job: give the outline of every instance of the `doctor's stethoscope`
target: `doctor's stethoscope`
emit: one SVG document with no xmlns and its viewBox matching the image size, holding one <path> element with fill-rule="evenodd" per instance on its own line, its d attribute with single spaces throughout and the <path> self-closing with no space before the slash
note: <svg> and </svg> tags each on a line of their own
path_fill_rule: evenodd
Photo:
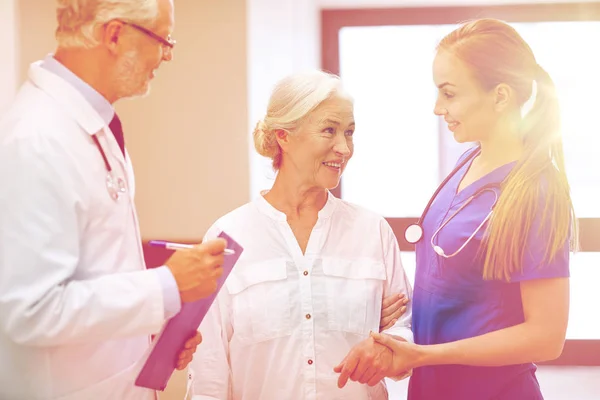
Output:
<svg viewBox="0 0 600 400">
<path fill-rule="evenodd" d="M 450 258 L 456 255 L 466 247 L 466 246 L 483 226 L 491 217 L 493 213 L 493 209 L 498 200 L 498 193 L 495 189 L 500 189 L 500 183 L 491 183 L 483 186 L 474 193 L 455 211 L 441 224 L 433 234 L 430 241 L 432 248 L 439 256 L 446 258 Z M 495 197 L 488 214 L 475 230 L 459 248 L 454 253 L 447 255 L 441 247 L 435 244 L 435 240 L 441 230 L 462 210 L 477 197 L 487 191 L 492 192 Z M 405 231 L 405 238 L 409 243 L 414 244 L 418 243 L 423 238 L 423 232 L 422 223 L 432 204 L 440 192 L 455 174 L 465 165 L 479 154 L 481 150 L 479 148 L 474 151 L 453 169 L 447 177 L 442 182 L 438 187 L 430 199 L 417 223 L 409 225 Z"/>
<path fill-rule="evenodd" d="M 120 177 L 115 178 L 114 172 L 98 139 L 95 133 L 92 137 L 96 146 L 100 153 L 104 161 L 106 170 L 107 170 L 106 183 L 107 190 L 111 198 L 116 201 L 123 195 L 126 193 L 126 186 L 124 180 Z"/>
</svg>

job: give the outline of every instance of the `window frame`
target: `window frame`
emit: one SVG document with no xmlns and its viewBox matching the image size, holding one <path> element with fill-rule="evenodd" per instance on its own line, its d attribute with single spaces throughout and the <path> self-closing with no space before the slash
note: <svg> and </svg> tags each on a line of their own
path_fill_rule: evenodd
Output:
<svg viewBox="0 0 600 400">
<path fill-rule="evenodd" d="M 340 75 L 339 45 L 339 31 L 345 27 L 458 24 L 462 21 L 476 18 L 491 17 L 514 23 L 523 22 L 596 21 L 600 21 L 600 3 L 556 3 L 552 4 L 529 4 L 486 6 L 424 7 L 379 8 L 363 9 L 325 9 L 321 11 L 321 69 Z M 550 365 L 600 366 L 600 340 L 577 340 L 567 339 L 561 355 L 558 359 L 540 364 Z M 600 252 L 600 218 L 579 218 L 580 252 Z M 404 231 L 408 225 L 417 222 L 418 216 L 407 218 L 386 218 L 395 233 L 402 251 L 414 251 L 414 245 L 409 244 L 404 237 Z M 337 197 L 341 197 L 342 180 L 339 186 L 331 192 Z"/>
</svg>

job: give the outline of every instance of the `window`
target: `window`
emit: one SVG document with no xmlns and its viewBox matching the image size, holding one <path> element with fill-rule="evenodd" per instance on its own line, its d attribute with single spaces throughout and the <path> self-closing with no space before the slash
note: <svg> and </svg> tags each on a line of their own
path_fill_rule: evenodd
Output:
<svg viewBox="0 0 600 400">
<path fill-rule="evenodd" d="M 443 124 L 433 113 L 436 91 L 432 79 L 431 66 L 437 41 L 462 21 L 475 18 L 492 17 L 511 22 L 533 49 L 539 64 L 547 70 L 555 82 L 560 102 L 566 165 L 580 227 L 581 252 L 571 256 L 571 306 L 567 341 L 562 356 L 553 363 L 572 365 L 600 365 L 600 325 L 591 316 L 596 315 L 595 305 L 600 303 L 600 295 L 595 287 L 600 277 L 600 174 L 600 123 L 596 122 L 594 104 L 598 104 L 600 59 L 596 57 L 595 44 L 600 43 L 600 3 L 566 3 L 562 4 L 529 4 L 494 6 L 328 10 L 322 12 L 322 68 L 340 74 L 355 100 L 355 117 L 358 125 L 355 140 L 355 155 L 348 167 L 336 195 L 374 210 L 385 216 L 398 237 L 406 270 L 410 279 L 414 279 L 415 261 L 413 247 L 403 240 L 404 228 L 419 217 L 426 203 L 438 184 L 453 167 L 458 157 L 468 145 L 457 145 Z"/>
<path fill-rule="evenodd" d="M 342 194 L 344 199 L 366 206 L 388 217 L 418 217 L 437 185 L 452 168 L 456 160 L 465 147 L 457 144 L 433 111 L 437 90 L 433 84 L 431 68 L 436 44 L 444 35 L 454 29 L 455 25 L 409 25 L 405 26 L 345 27 L 340 32 L 340 74 L 356 102 L 355 111 L 357 130 L 355 137 L 355 156 L 348 166 L 343 179 Z M 597 77 L 600 66 L 600 57 L 588 47 L 579 45 L 584 39 L 590 43 L 600 43 L 600 22 L 549 22 L 513 24 L 531 46 L 539 63 L 548 71 L 555 82 L 560 103 L 566 161 L 577 217 L 600 217 L 600 124 L 596 119 L 600 82 Z M 389 177 L 396 172 L 393 185 L 388 183 Z"/>
</svg>

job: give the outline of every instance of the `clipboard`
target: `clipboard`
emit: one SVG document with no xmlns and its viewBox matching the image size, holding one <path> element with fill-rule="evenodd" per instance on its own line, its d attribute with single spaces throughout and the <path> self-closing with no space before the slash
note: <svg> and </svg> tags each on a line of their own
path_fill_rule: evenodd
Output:
<svg viewBox="0 0 600 400">
<path fill-rule="evenodd" d="M 235 254 L 224 256 L 223 273 L 217 281 L 217 289 L 212 295 L 194 302 L 184 303 L 179 313 L 167 321 L 153 342 L 146 359 L 135 381 L 136 386 L 160 391 L 164 391 L 171 376 L 176 368 L 177 359 L 187 340 L 194 336 L 199 326 L 243 251 L 241 246 L 226 233 L 222 232 L 217 236 L 226 239 L 228 248 L 234 250 Z"/>
</svg>

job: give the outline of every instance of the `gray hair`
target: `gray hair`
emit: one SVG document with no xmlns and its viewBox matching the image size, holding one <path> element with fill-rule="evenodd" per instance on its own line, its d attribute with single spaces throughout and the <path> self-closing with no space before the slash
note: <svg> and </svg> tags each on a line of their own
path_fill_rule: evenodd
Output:
<svg viewBox="0 0 600 400">
<path fill-rule="evenodd" d="M 97 46 L 99 42 L 95 34 L 97 28 L 115 19 L 122 19 L 129 22 L 135 22 L 141 24 L 150 24 L 157 20 L 158 14 L 158 0 L 57 0 L 57 18 L 58 26 L 56 32 L 56 37 L 59 47 L 76 47 L 91 48 Z"/>
<path fill-rule="evenodd" d="M 254 130 L 253 135 L 255 148 L 259 154 L 272 159 L 273 168 L 277 170 L 281 164 L 281 150 L 275 136 L 275 131 L 281 129 L 292 133 L 303 119 L 318 107 L 324 101 L 335 96 L 340 96 L 351 100 L 350 96 L 344 91 L 339 77 L 319 70 L 314 70 L 293 74 L 279 81 L 271 94 L 265 118 L 259 121 Z"/>
</svg>

